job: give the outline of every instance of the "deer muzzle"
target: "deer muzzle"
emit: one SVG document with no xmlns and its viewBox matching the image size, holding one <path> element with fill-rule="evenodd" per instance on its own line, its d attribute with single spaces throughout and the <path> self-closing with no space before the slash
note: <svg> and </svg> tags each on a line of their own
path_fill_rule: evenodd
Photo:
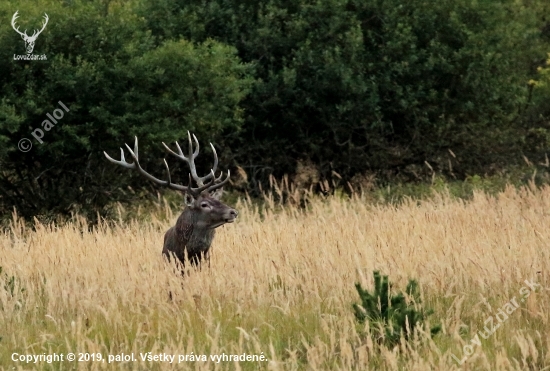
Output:
<svg viewBox="0 0 550 371">
<path fill-rule="evenodd" d="M 229 217 L 225 219 L 225 222 L 228 223 L 233 223 L 237 217 L 238 216 L 238 212 L 236 210 L 232 209 L 228 212 L 228 215 Z"/>
</svg>

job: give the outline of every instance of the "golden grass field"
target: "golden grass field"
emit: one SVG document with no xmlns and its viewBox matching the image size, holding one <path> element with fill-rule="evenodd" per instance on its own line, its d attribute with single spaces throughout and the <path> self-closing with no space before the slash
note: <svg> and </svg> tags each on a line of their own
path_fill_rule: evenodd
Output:
<svg viewBox="0 0 550 371">
<path fill-rule="evenodd" d="M 245 200 L 233 205 L 240 211 L 238 222 L 219 228 L 213 246 L 211 267 L 191 272 L 183 279 L 161 256 L 163 234 L 177 219 L 167 206 L 147 222 L 121 223 L 90 228 L 79 219 L 60 227 L 38 224 L 32 227 L 15 218 L 10 230 L 0 236 L 0 284 L 0 368 L 4 370 L 185 370 L 269 370 L 550 370 L 549 276 L 550 254 L 550 187 L 535 191 L 508 188 L 496 197 L 475 193 L 471 201 L 458 200 L 441 193 L 426 201 L 409 201 L 397 206 L 377 204 L 361 197 L 312 198 L 307 211 L 290 206 L 283 208 L 268 205 L 261 212 Z M 363 336 L 365 329 L 356 324 L 351 305 L 359 300 L 353 284 L 358 281 L 371 288 L 374 269 L 388 275 L 397 291 L 403 290 L 410 277 L 419 280 L 425 305 L 434 309 L 430 323 L 441 322 L 443 330 L 431 340 L 421 329 L 415 338 L 390 350 Z M 484 321 L 515 297 L 519 306 L 491 336 L 474 345 L 470 340 L 485 327 Z M 89 361 L 25 363 L 11 358 L 26 355 L 70 354 L 88 353 Z M 209 355 L 265 355 L 266 361 L 214 361 Z M 141 356 L 146 353 L 175 355 L 175 362 L 141 360 Z M 541 285 L 524 301 L 520 301 L 525 279 Z M 107 356 L 134 355 L 135 360 L 108 363 Z M 461 360 L 465 345 L 471 354 L 460 367 L 452 355 Z M 178 364 L 178 355 L 188 358 Z"/>
</svg>

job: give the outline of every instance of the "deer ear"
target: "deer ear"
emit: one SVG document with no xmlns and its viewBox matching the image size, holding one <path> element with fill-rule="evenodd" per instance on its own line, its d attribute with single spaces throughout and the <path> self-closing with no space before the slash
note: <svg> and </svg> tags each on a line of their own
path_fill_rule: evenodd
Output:
<svg viewBox="0 0 550 371">
<path fill-rule="evenodd" d="M 184 196 L 185 204 L 190 207 L 194 204 L 195 199 L 191 194 L 187 193 L 186 192 Z"/>
<path fill-rule="evenodd" d="M 217 200 L 220 200 L 223 194 L 223 187 L 221 188 L 219 188 L 210 194 L 210 198 L 211 197 Z"/>
</svg>

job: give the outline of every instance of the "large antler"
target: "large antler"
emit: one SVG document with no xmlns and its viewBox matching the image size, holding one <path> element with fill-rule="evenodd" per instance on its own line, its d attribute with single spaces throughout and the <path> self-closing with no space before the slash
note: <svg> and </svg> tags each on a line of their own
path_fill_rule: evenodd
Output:
<svg viewBox="0 0 550 371">
<path fill-rule="evenodd" d="M 204 191 L 210 192 L 221 187 L 229 181 L 230 175 L 230 171 L 228 170 L 226 178 L 222 181 L 221 180 L 223 176 L 223 172 L 216 179 L 215 174 L 218 164 L 217 152 L 211 142 L 210 144 L 214 155 L 214 164 L 211 170 L 207 175 L 200 177 L 197 174 L 196 167 L 194 161 L 199 153 L 199 143 L 195 135 L 193 133 L 193 138 L 197 147 L 193 152 L 193 145 L 190 132 L 188 130 L 189 152 L 189 158 L 184 155 L 178 142 L 176 140 L 176 146 L 179 152 L 177 153 L 173 151 L 163 142 L 162 144 L 169 153 L 181 160 L 187 163 L 190 169 L 190 175 L 199 187 L 191 190 L 199 194 Z M 210 181 L 205 184 L 204 181 Z"/>
<path fill-rule="evenodd" d="M 190 181 L 188 186 L 179 185 L 171 182 L 170 170 L 165 158 L 164 162 L 168 176 L 168 181 L 159 179 L 146 172 L 139 164 L 138 153 L 138 140 L 136 136 L 133 151 L 126 143 L 125 145 L 134 161 L 133 163 L 128 163 L 124 156 L 124 151 L 121 147 L 121 160 L 112 159 L 105 151 L 104 154 L 109 161 L 129 169 L 134 169 L 144 176 L 148 179 L 160 185 L 169 187 L 169 188 L 189 193 L 195 197 L 205 191 L 210 192 L 221 187 L 229 181 L 230 175 L 229 169 L 226 177 L 222 182 L 223 171 L 217 179 L 215 173 L 218 163 L 218 158 L 214 146 L 210 143 L 212 149 L 214 154 L 214 165 L 209 174 L 200 178 L 197 174 L 194 161 L 199 153 L 199 144 L 197 138 L 193 135 L 196 145 L 196 149 L 194 152 L 191 139 L 191 135 L 188 131 L 189 141 L 189 157 L 184 156 L 180 146 L 176 140 L 178 154 L 171 150 L 164 142 L 162 143 L 169 153 L 184 161 L 189 165 L 190 171 Z M 198 186 L 197 188 L 193 188 L 191 182 L 191 176 Z M 208 181 L 205 185 L 204 181 Z"/>
</svg>

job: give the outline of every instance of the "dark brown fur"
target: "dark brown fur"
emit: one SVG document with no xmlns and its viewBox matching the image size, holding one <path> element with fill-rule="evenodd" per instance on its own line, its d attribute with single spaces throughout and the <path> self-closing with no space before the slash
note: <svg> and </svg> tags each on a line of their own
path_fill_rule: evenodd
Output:
<svg viewBox="0 0 550 371">
<path fill-rule="evenodd" d="M 186 201 L 187 205 L 178 219 L 175 226 L 171 228 L 166 232 L 164 240 L 163 254 L 170 260 L 170 255 L 174 254 L 181 264 L 185 265 L 185 260 L 186 254 L 192 265 L 199 265 L 204 256 L 209 262 L 209 250 L 215 234 L 215 228 L 227 223 L 233 222 L 237 216 L 237 211 L 222 203 L 218 199 L 222 192 L 216 192 L 214 195 L 202 194 L 196 199 L 189 195 L 186 195 Z"/>
</svg>

